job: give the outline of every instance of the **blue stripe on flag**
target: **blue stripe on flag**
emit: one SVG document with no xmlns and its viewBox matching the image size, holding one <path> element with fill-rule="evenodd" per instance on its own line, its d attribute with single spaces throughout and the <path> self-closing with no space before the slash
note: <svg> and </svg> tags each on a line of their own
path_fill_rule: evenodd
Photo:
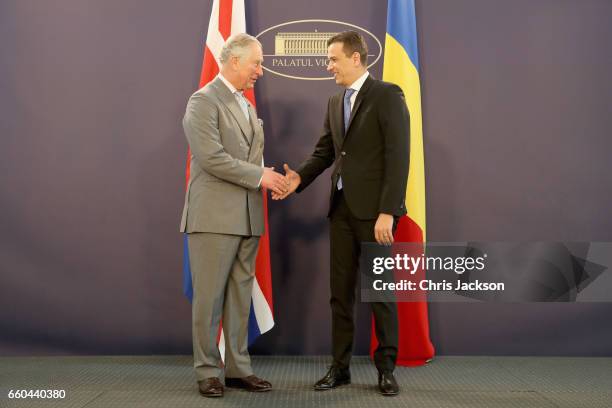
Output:
<svg viewBox="0 0 612 408">
<path fill-rule="evenodd" d="M 387 14 L 387 33 L 393 37 L 396 41 L 400 43 L 407 53 L 414 66 L 419 70 L 418 50 L 417 41 L 416 21 L 415 8 L 415 0 L 389 0 Z"/>
<path fill-rule="evenodd" d="M 183 293 L 188 299 L 191 304 L 193 297 L 192 278 L 191 273 L 189 256 L 188 239 L 188 234 L 184 232 L 184 240 L 183 263 Z"/>
<path fill-rule="evenodd" d="M 248 331 L 248 345 L 250 346 L 261 334 L 257 321 L 254 308 L 253 306 L 253 302 L 251 302 Z"/>
</svg>

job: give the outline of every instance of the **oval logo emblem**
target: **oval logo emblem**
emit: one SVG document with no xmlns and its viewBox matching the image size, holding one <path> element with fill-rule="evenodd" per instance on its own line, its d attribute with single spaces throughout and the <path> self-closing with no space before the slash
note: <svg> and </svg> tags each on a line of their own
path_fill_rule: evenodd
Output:
<svg viewBox="0 0 612 408">
<path fill-rule="evenodd" d="M 330 80 L 334 78 L 326 72 L 327 60 L 327 40 L 334 35 L 342 31 L 353 30 L 362 34 L 368 46 L 368 67 L 375 65 L 379 60 L 382 54 L 382 46 L 380 41 L 370 32 L 358 26 L 340 21 L 311 19 L 286 22 L 267 28 L 255 36 L 262 44 L 264 51 L 264 64 L 263 69 L 270 73 L 292 79 L 307 80 Z"/>
</svg>

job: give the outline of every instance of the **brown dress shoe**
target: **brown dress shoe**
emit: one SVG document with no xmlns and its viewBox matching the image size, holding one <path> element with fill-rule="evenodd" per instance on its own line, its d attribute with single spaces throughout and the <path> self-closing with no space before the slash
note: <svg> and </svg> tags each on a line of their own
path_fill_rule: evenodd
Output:
<svg viewBox="0 0 612 408">
<path fill-rule="evenodd" d="M 252 375 L 242 378 L 225 378 L 225 383 L 227 387 L 231 387 L 244 389 L 251 392 L 263 392 L 270 391 L 272 387 L 271 383 L 258 377 L 254 375 Z"/>
<path fill-rule="evenodd" d="M 223 395 L 224 389 L 223 385 L 217 377 L 211 377 L 204 380 L 198 381 L 199 392 L 202 396 L 207 397 L 222 397 Z"/>
</svg>

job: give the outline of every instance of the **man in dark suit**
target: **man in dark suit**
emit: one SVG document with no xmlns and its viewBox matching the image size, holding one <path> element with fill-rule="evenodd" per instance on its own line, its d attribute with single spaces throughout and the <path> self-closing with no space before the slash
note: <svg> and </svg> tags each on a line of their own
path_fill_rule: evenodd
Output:
<svg viewBox="0 0 612 408">
<path fill-rule="evenodd" d="M 282 199 L 294 191 L 300 192 L 327 168 L 333 165 L 329 213 L 330 223 L 331 270 L 330 279 L 331 292 L 333 363 L 326 375 L 314 385 L 316 390 L 327 390 L 350 382 L 349 364 L 352 352 L 354 328 L 353 314 L 361 243 L 375 241 L 382 245 L 391 245 L 398 218 L 406 213 L 405 196 L 409 162 L 409 115 L 402 91 L 398 86 L 373 79 L 367 71 L 367 45 L 359 33 L 348 31 L 336 35 L 328 40 L 328 71 L 334 75 L 336 83 L 346 88 L 329 99 L 323 132 L 312 155 L 294 171 L 285 164 L 286 177 L 290 183 L 288 193 L 272 195 L 274 199 Z M 379 345 L 374 354 L 375 363 L 379 373 L 378 381 L 379 391 L 384 395 L 396 395 L 400 390 L 393 375 L 398 349 L 398 328 L 396 303 L 392 302 L 379 302 L 370 304 L 375 320 L 375 330 Z"/>
</svg>

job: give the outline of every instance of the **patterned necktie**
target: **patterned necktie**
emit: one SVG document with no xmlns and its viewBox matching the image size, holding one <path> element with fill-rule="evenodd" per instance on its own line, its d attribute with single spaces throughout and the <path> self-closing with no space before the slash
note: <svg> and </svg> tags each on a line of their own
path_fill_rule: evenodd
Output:
<svg viewBox="0 0 612 408">
<path fill-rule="evenodd" d="M 343 104 L 344 110 L 344 125 L 345 135 L 348 128 L 350 118 L 351 114 L 351 104 L 350 99 L 353 94 L 353 93 L 357 91 L 351 88 L 347 88 L 345 92 Z"/>
<path fill-rule="evenodd" d="M 240 91 L 236 91 L 235 94 L 239 103 L 240 106 L 248 122 L 249 118 L 248 107 L 248 103 L 246 99 Z"/>
</svg>

